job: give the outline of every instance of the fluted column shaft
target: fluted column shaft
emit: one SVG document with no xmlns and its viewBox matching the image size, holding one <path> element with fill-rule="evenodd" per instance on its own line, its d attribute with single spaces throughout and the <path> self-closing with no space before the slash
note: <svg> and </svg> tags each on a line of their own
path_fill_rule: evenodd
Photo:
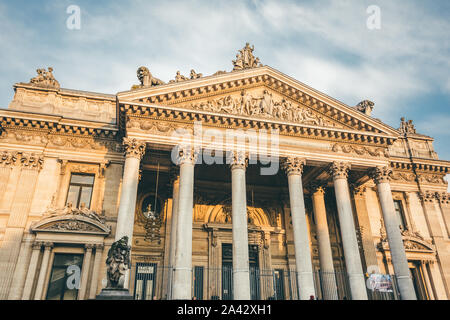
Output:
<svg viewBox="0 0 450 320">
<path fill-rule="evenodd" d="M 358 246 L 350 196 L 347 178 L 348 176 L 349 165 L 342 162 L 334 162 L 330 169 L 330 173 L 333 177 L 340 228 L 348 277 L 353 301 L 354 300 L 367 300 L 367 293 L 360 255 Z"/>
<path fill-rule="evenodd" d="M 399 226 L 400 224 L 396 215 L 392 194 L 389 182 L 390 176 L 393 172 L 387 167 L 377 167 L 373 172 L 373 178 L 377 186 L 378 194 L 381 206 L 387 236 L 394 270 L 397 280 L 401 298 L 403 300 L 417 300 L 409 268 L 401 233 Z"/>
<path fill-rule="evenodd" d="M 178 161 L 180 169 L 180 176 L 178 202 L 178 214 L 176 236 L 175 262 L 173 270 L 173 276 L 172 299 L 191 299 L 192 269 L 192 236 L 193 214 L 193 200 L 194 178 L 194 168 L 197 154 L 191 149 L 180 149 L 178 157 Z"/>
<path fill-rule="evenodd" d="M 81 281 L 80 280 L 81 285 L 79 290 L 78 293 L 78 300 L 84 300 L 85 295 L 88 283 L 89 272 L 92 253 L 93 245 L 89 244 L 85 246 L 85 251 L 82 268 Z"/>
<path fill-rule="evenodd" d="M 30 298 L 33 285 L 37 269 L 37 265 L 39 257 L 41 251 L 42 243 L 40 242 L 35 242 L 32 246 L 32 252 L 30 261 L 26 278 L 25 282 L 22 296 L 22 300 L 29 300 Z"/>
<path fill-rule="evenodd" d="M 246 188 L 246 167 L 249 161 L 243 152 L 231 152 L 230 159 L 232 186 L 232 231 L 233 275 L 233 300 L 250 300 L 251 296 L 250 289 L 249 258 L 247 215 Z"/>
<path fill-rule="evenodd" d="M 102 262 L 103 248 L 104 248 L 103 244 L 96 244 L 95 247 L 94 267 L 93 267 L 91 284 L 89 294 L 89 299 L 95 299 L 97 292 L 98 282 L 101 264 Z"/>
<path fill-rule="evenodd" d="M 179 173 L 173 178 L 172 191 L 172 209 L 170 238 L 169 259 L 169 264 L 170 268 L 173 268 L 175 263 L 176 246 L 177 232 L 178 216 L 179 200 L 179 190 L 180 182 Z M 173 276 L 172 272 L 169 271 L 169 288 L 168 297 L 171 298 L 172 294 Z"/>
<path fill-rule="evenodd" d="M 45 248 L 40 270 L 37 284 L 35 293 L 34 300 L 41 300 L 42 298 L 43 291 L 45 282 L 45 279 L 47 274 L 50 257 L 50 254 L 53 247 L 53 243 L 47 242 L 43 244 Z"/>
<path fill-rule="evenodd" d="M 294 241 L 295 251 L 296 267 L 299 291 L 299 296 L 300 300 L 309 300 L 311 296 L 316 296 L 314 282 L 312 266 L 311 252 L 304 201 L 302 181 L 301 177 L 303 172 L 304 160 L 295 158 L 287 158 L 283 164 L 283 165 L 288 177 L 288 184 L 290 200 L 290 207 L 292 222 Z"/>
<path fill-rule="evenodd" d="M 319 258 L 322 281 L 327 287 L 323 294 L 325 300 L 334 300 L 338 299 L 335 275 L 334 272 L 334 268 L 332 251 L 330 241 L 328 224 L 327 220 L 325 202 L 324 198 L 325 190 L 324 186 L 317 185 L 311 188 L 314 215 L 316 224 L 316 229 L 319 251 Z"/>
</svg>

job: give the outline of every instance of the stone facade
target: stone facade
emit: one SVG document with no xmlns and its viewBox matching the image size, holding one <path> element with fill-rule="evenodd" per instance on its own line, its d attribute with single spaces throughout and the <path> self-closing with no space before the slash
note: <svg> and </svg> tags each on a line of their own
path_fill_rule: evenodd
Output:
<svg viewBox="0 0 450 320">
<path fill-rule="evenodd" d="M 93 299 L 106 284 L 106 257 L 111 244 L 125 235 L 130 238 L 132 267 L 125 280 L 125 286 L 140 299 L 145 278 L 145 298 L 168 299 L 226 299 L 223 268 L 232 269 L 234 299 L 271 298 L 275 295 L 274 281 L 260 276 L 257 297 L 248 280 L 255 268 L 285 275 L 283 299 L 308 299 L 313 295 L 325 299 L 343 298 L 340 273 L 347 275 L 352 299 L 368 299 L 365 279 L 372 273 L 395 275 L 400 299 L 445 299 L 450 298 L 450 202 L 444 177 L 450 170 L 450 161 L 440 160 L 433 148 L 433 138 L 417 133 L 411 121 L 401 120 L 400 128 L 395 129 L 370 116 L 375 103 L 366 100 L 354 107 L 348 106 L 261 63 L 253 55 L 254 48 L 247 44 L 237 55 L 231 72 L 219 71 L 207 77 L 192 70 L 189 78 L 180 74 L 167 83 L 155 78 L 145 66 L 138 69 L 139 84 L 126 91 L 110 95 L 61 88 L 51 69 L 38 69 L 38 75 L 29 82 L 14 84 L 15 96 L 8 109 L 0 110 L 0 299 L 47 299 L 57 254 L 73 254 L 83 257 L 76 299 Z M 93 177 L 88 205 L 68 203 L 73 174 Z M 262 162 L 251 162 L 254 156 L 276 159 L 280 168 L 273 174 L 261 174 Z M 314 275 L 321 272 L 333 273 L 332 286 L 326 291 Z M 244 133 L 243 140 L 224 139 L 230 131 Z M 262 133 L 269 137 L 264 156 L 260 147 Z M 207 153 L 220 162 L 208 163 Z M 295 282 L 299 290 L 287 290 Z M 190 145 L 186 137 L 193 137 L 194 144 Z M 206 136 L 213 131 L 215 139 Z"/>
</svg>

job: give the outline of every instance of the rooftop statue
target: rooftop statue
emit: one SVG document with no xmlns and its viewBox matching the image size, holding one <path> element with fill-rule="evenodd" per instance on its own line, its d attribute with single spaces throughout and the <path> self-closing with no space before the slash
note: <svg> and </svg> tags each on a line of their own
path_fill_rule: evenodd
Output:
<svg viewBox="0 0 450 320">
<path fill-rule="evenodd" d="M 239 52 L 236 56 L 236 60 L 232 60 L 233 66 L 234 66 L 233 71 L 242 70 L 262 66 L 258 58 L 253 55 L 254 46 L 249 47 L 251 46 L 247 42 L 245 46 L 243 49 L 239 50 Z"/>
<path fill-rule="evenodd" d="M 369 116 L 370 116 L 374 106 L 374 104 L 373 102 L 368 100 L 365 100 L 361 102 L 356 106 L 357 110 Z"/>
<path fill-rule="evenodd" d="M 406 134 L 416 134 L 416 130 L 412 120 L 405 121 L 405 119 L 403 116 L 401 119 L 401 124 L 399 129 L 401 133 Z"/>
<path fill-rule="evenodd" d="M 138 80 L 140 81 L 140 85 L 135 86 L 131 89 L 135 89 L 144 87 L 155 86 L 165 84 L 163 81 L 157 78 L 153 77 L 148 68 L 143 66 L 142 66 L 138 68 L 137 73 Z"/>
<path fill-rule="evenodd" d="M 44 67 L 44 69 L 38 69 L 36 70 L 37 74 L 38 75 L 30 80 L 30 84 L 41 87 L 59 89 L 60 85 L 58 81 L 54 78 L 53 72 L 53 68 L 52 67 L 48 67 L 48 71 L 46 71 Z"/>
</svg>

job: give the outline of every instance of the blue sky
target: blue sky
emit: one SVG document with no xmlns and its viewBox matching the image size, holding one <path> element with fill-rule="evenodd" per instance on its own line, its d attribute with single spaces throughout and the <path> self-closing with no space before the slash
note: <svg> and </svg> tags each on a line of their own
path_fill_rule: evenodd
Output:
<svg viewBox="0 0 450 320">
<path fill-rule="evenodd" d="M 231 1 L 37 1 L 17 0 L 0 2 L 0 107 L 7 107 L 13 95 L 12 85 L 16 82 L 25 82 L 35 75 L 35 68 L 52 66 L 56 77 L 63 87 L 84 90 L 112 93 L 128 89 L 137 82 L 135 70 L 143 64 L 157 77 L 166 81 L 173 79 L 177 70 L 187 75 L 191 68 L 206 75 L 222 70 L 231 70 L 235 54 L 247 41 L 255 45 L 255 55 L 260 57 L 261 62 L 279 70 L 349 105 L 354 105 L 365 98 L 375 102 L 374 116 L 397 129 L 401 115 L 413 120 L 419 133 L 435 137 L 435 147 L 441 159 L 450 159 L 450 76 L 450 1 L 375 1 L 356 0 L 350 1 Z M 81 30 L 66 29 L 66 8 L 73 3 L 81 8 Z M 381 30 L 370 30 L 365 26 L 368 15 L 365 11 L 370 4 L 381 8 Z"/>
</svg>

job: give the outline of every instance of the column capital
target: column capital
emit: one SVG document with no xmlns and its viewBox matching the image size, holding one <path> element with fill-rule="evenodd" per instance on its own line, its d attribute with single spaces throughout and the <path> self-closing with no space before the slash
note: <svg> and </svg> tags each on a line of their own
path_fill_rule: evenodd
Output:
<svg viewBox="0 0 450 320">
<path fill-rule="evenodd" d="M 44 242 L 43 245 L 45 248 L 45 250 L 50 250 L 54 247 L 54 243 L 52 242 Z"/>
<path fill-rule="evenodd" d="M 95 244 L 85 244 L 85 250 L 87 251 L 91 251 L 95 248 Z"/>
<path fill-rule="evenodd" d="M 35 241 L 34 243 L 33 241 L 32 248 L 34 250 L 40 250 L 42 248 L 43 244 L 43 242 L 39 241 Z"/>
<path fill-rule="evenodd" d="M 103 250 L 104 248 L 104 244 L 96 244 L 94 245 L 96 250 Z"/>
<path fill-rule="evenodd" d="M 334 161 L 330 166 L 328 170 L 330 175 L 335 179 L 347 179 L 348 177 L 348 171 L 349 171 L 351 167 L 350 163 L 344 162 Z"/>
<path fill-rule="evenodd" d="M 286 172 L 287 176 L 294 175 L 300 175 L 303 173 L 303 169 L 306 162 L 306 160 L 302 158 L 290 157 L 288 157 L 283 160 L 281 165 L 283 170 Z"/>
<path fill-rule="evenodd" d="M 246 169 L 248 165 L 248 154 L 245 153 L 245 151 L 229 151 L 227 159 L 228 164 L 230 165 L 231 169 Z"/>
<path fill-rule="evenodd" d="M 370 171 L 369 176 L 373 179 L 376 184 L 384 183 L 388 183 L 391 179 L 392 173 L 392 169 L 387 166 L 378 166 Z"/>
<path fill-rule="evenodd" d="M 326 191 L 326 183 L 324 182 L 313 182 L 309 184 L 307 188 L 309 192 L 313 195 L 315 194 L 320 195 L 324 195 Z"/>
<path fill-rule="evenodd" d="M 449 204 L 450 200 L 449 193 L 448 194 L 445 190 L 444 192 L 436 192 L 435 194 L 437 201 L 438 199 L 441 204 Z"/>
<path fill-rule="evenodd" d="M 196 161 L 198 157 L 199 151 L 189 146 L 179 146 L 181 145 L 174 147 L 178 149 L 176 149 L 176 153 L 174 161 L 177 165 L 182 165 L 180 164 L 188 163 L 195 164 Z"/>
<path fill-rule="evenodd" d="M 133 157 L 139 159 L 140 161 L 145 153 L 146 143 L 146 142 L 142 140 L 140 140 L 133 138 L 124 137 L 123 140 L 123 145 L 125 149 L 125 153 L 126 157 Z"/>
<path fill-rule="evenodd" d="M 429 191 L 425 191 L 421 192 L 418 192 L 418 195 L 420 199 L 424 202 L 432 202 L 434 201 L 436 196 L 433 192 Z"/>
<path fill-rule="evenodd" d="M 350 184 L 350 189 L 354 196 L 361 196 L 361 197 L 365 195 L 365 193 L 367 190 L 366 186 L 362 185 Z"/>
<path fill-rule="evenodd" d="M 22 153 L 20 160 L 21 164 L 23 168 L 32 169 L 34 169 L 40 171 L 44 162 L 44 157 L 41 153 L 41 155 L 37 155 L 34 153 Z"/>
</svg>

